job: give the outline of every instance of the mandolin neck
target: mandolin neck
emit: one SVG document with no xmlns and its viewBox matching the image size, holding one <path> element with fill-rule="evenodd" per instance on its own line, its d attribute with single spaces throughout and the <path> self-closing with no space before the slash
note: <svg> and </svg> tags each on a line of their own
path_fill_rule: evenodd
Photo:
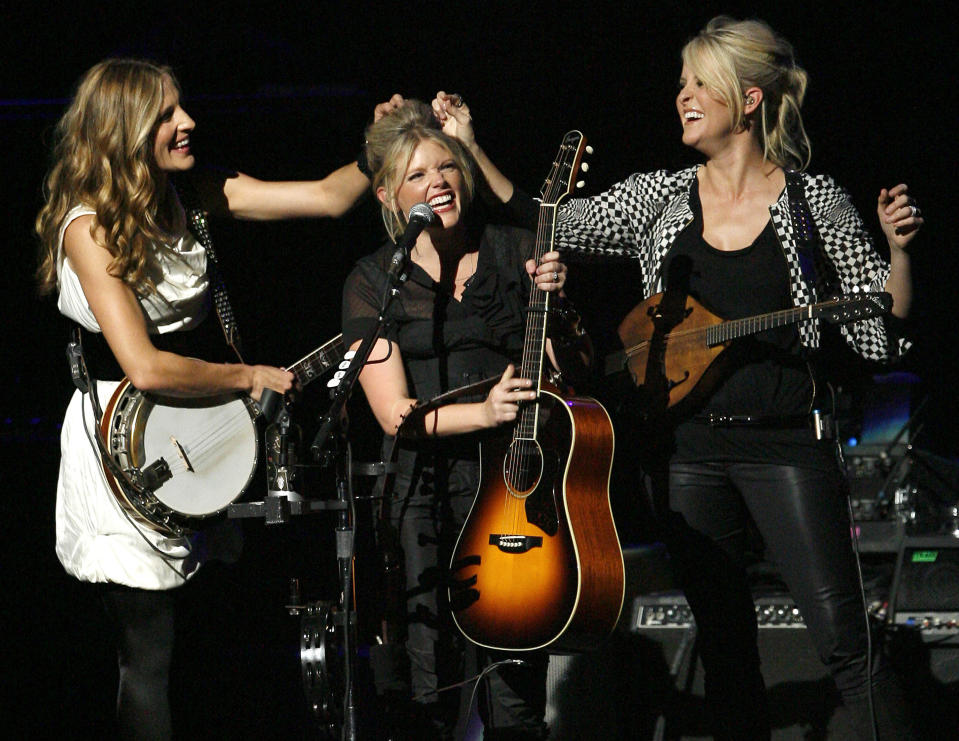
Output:
<svg viewBox="0 0 959 741">
<path fill-rule="evenodd" d="M 812 319 L 818 316 L 820 310 L 817 305 L 807 305 L 749 317 L 742 319 L 725 321 L 706 328 L 706 346 L 713 347 L 737 339 L 769 330 Z"/>
</svg>

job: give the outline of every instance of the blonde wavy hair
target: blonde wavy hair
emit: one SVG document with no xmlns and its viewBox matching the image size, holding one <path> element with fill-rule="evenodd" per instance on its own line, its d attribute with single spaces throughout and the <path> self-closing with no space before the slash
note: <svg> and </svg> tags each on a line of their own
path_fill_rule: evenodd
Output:
<svg viewBox="0 0 959 741">
<path fill-rule="evenodd" d="M 148 274 L 155 246 L 169 240 L 173 211 L 165 178 L 160 177 L 154 156 L 154 141 L 163 105 L 165 79 L 180 89 L 170 68 L 135 59 L 107 59 L 90 68 L 79 81 L 73 99 L 56 126 L 51 167 L 44 182 L 44 204 L 36 219 L 35 230 L 40 240 L 40 259 L 37 276 L 40 293 L 49 293 L 56 289 L 59 233 L 67 213 L 75 206 L 83 204 L 95 210 L 91 233 L 113 257 L 108 271 L 142 294 L 156 290 Z"/>
<path fill-rule="evenodd" d="M 765 158 L 777 165 L 802 170 L 808 166 L 811 156 L 811 144 L 803 125 L 801 109 L 808 84 L 808 75 L 795 61 L 792 45 L 761 20 L 735 20 L 727 16 L 719 16 L 709 21 L 705 28 L 682 48 L 682 61 L 704 84 L 709 91 L 729 106 L 732 125 L 747 125 L 743 111 L 745 89 L 758 86 L 764 93 L 757 118 L 758 131 Z"/>
<path fill-rule="evenodd" d="M 402 235 L 407 223 L 407 214 L 402 213 L 395 204 L 395 197 L 401 186 L 407 169 L 417 147 L 424 141 L 434 141 L 450 152 L 451 157 L 462 174 L 467 204 L 472 203 L 475 190 L 475 179 L 471 157 L 459 142 L 443 133 L 429 105 L 414 99 L 409 99 L 399 108 L 367 127 L 365 134 L 366 140 L 365 150 L 368 164 L 372 173 L 372 189 L 375 194 L 381 186 L 389 196 L 381 206 L 382 217 L 388 234 L 394 242 Z"/>
</svg>

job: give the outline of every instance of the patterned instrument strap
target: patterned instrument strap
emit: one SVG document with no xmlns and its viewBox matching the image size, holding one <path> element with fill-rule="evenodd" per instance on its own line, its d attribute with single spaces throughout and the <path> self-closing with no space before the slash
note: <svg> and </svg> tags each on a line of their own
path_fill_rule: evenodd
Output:
<svg viewBox="0 0 959 741">
<path fill-rule="evenodd" d="M 227 345 L 232 348 L 241 362 L 243 362 L 241 350 L 242 345 L 238 327 L 212 241 L 208 225 L 207 214 L 203 209 L 190 207 L 187 211 L 187 221 L 189 229 L 197 240 L 205 249 L 209 263 L 211 267 L 210 274 L 212 287 L 214 307 L 220 322 Z"/>
<path fill-rule="evenodd" d="M 811 213 L 804 193 L 801 175 L 795 170 L 785 169 L 789 211 L 797 244 L 800 267 L 809 288 L 815 291 L 814 299 L 818 301 L 833 294 L 834 286 L 838 286 L 838 278 L 834 267 L 825 257 L 819 232 Z"/>
</svg>

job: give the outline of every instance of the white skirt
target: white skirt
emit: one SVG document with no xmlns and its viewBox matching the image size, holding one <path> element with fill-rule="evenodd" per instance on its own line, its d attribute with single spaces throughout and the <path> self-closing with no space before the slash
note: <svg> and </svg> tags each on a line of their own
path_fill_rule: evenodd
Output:
<svg viewBox="0 0 959 741">
<path fill-rule="evenodd" d="M 75 391 L 66 412 L 61 433 L 61 459 L 57 489 L 56 516 L 56 553 L 66 571 L 81 581 L 115 583 L 151 590 L 168 589 L 182 585 L 195 571 L 196 562 L 185 563 L 190 552 L 184 539 L 172 539 L 133 520 L 123 508 L 110 488 L 93 437 L 94 417 L 89 396 Z M 101 405 L 106 405 L 119 383 L 99 381 L 97 387 Z"/>
</svg>

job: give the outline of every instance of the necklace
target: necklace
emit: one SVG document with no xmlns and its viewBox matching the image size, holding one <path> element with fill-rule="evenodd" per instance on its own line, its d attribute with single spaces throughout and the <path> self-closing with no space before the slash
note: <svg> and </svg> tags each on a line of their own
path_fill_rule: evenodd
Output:
<svg viewBox="0 0 959 741">
<path fill-rule="evenodd" d="M 465 284 L 475 273 L 477 261 L 477 254 L 475 251 L 467 254 L 471 259 L 472 266 L 468 268 L 467 275 L 463 278 L 454 278 L 454 284 Z"/>
</svg>

